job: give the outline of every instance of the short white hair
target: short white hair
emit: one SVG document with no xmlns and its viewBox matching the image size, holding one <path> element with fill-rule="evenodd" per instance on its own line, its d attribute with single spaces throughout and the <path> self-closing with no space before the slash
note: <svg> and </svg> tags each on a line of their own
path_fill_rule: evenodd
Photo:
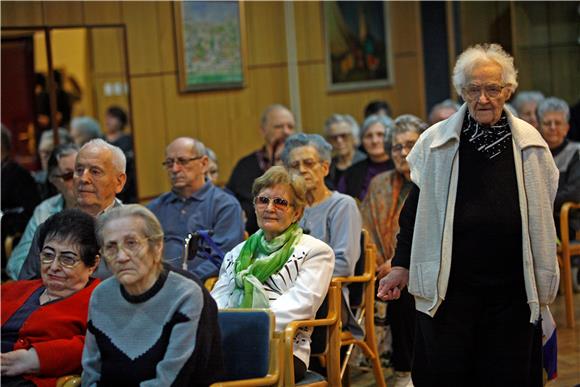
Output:
<svg viewBox="0 0 580 387">
<path fill-rule="evenodd" d="M 111 151 L 112 157 L 112 162 L 117 172 L 126 173 L 126 158 L 122 150 L 118 147 L 108 143 L 104 139 L 96 138 L 98 139 L 93 139 L 86 143 L 82 146 L 79 152 L 86 148 L 93 147 L 105 148 Z"/>
<path fill-rule="evenodd" d="M 545 98 L 543 94 L 539 91 L 535 91 L 519 91 L 515 98 L 513 99 L 512 103 L 515 109 L 520 113 L 524 104 L 531 102 L 535 102 L 537 104 Z"/>
<path fill-rule="evenodd" d="M 559 98 L 555 97 L 549 97 L 539 102 L 537 109 L 538 120 L 541 121 L 546 113 L 552 113 L 559 112 L 564 114 L 565 121 L 569 121 L 570 112 L 569 105 L 563 100 Z"/>
<path fill-rule="evenodd" d="M 467 84 L 468 77 L 476 66 L 483 63 L 497 63 L 502 69 L 502 80 L 511 91 L 513 93 L 516 89 L 518 85 L 517 78 L 517 71 L 514 66 L 514 58 L 506 52 L 499 44 L 490 44 L 486 43 L 472 46 L 465 50 L 458 58 L 453 71 L 452 81 L 456 91 L 461 96 L 462 90 Z"/>
</svg>

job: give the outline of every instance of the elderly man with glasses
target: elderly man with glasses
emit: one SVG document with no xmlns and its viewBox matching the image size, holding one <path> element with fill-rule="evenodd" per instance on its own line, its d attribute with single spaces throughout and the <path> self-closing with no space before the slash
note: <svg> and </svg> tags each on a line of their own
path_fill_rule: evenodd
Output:
<svg viewBox="0 0 580 387">
<path fill-rule="evenodd" d="M 121 149 L 108 143 L 101 139 L 93 139 L 82 146 L 75 159 L 72 177 L 73 192 L 77 208 L 93 217 L 97 217 L 114 207 L 123 205 L 115 196 L 122 191 L 126 181 L 126 159 Z M 36 231 L 25 262 L 19 274 L 17 279 L 34 279 L 40 277 L 39 255 L 40 251 L 36 240 L 43 225 L 40 225 Z M 109 277 L 111 273 L 102 261 L 95 273 L 95 277 L 102 279 Z M 71 181 L 71 171 L 67 169 L 53 178 Z"/>
<path fill-rule="evenodd" d="M 188 234 L 202 230 L 213 230 L 212 239 L 222 252 L 227 252 L 243 240 L 243 223 L 241 206 L 235 198 L 216 186 L 206 178 L 208 163 L 205 146 L 200 141 L 186 137 L 179 137 L 169 144 L 166 149 L 166 157 L 162 164 L 166 170 L 171 183 L 172 189 L 155 199 L 147 206 L 158 218 L 164 231 L 164 260 L 174 267 L 180 267 L 184 251 L 184 240 Z M 212 251 L 212 259 L 205 259 L 199 254 L 188 263 L 188 268 L 202 280 L 218 274 L 221 258 L 219 252 Z"/>
</svg>

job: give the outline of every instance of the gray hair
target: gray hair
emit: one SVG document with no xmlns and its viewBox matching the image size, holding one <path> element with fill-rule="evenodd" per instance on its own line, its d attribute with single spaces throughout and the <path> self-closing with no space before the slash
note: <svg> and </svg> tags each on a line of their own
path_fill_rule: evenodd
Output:
<svg viewBox="0 0 580 387">
<path fill-rule="evenodd" d="M 68 130 L 64 128 L 58 128 L 59 144 L 69 144 L 74 142 Z M 38 145 L 38 148 L 44 142 L 49 142 L 53 148 L 54 144 L 54 131 L 51 129 L 42 132 Z"/>
<path fill-rule="evenodd" d="M 58 163 L 60 159 L 67 156 L 78 153 L 79 149 L 74 143 L 68 143 L 66 144 L 61 144 L 54 148 L 49 157 L 47 164 L 48 164 L 47 168 L 47 172 L 49 177 L 56 168 L 58 168 Z"/>
<path fill-rule="evenodd" d="M 460 104 L 450 99 L 446 99 L 434 105 L 431 109 L 429 113 L 429 121 L 433 121 L 432 118 L 433 116 L 438 110 L 443 109 L 452 109 L 456 111 L 457 112 L 460 108 Z"/>
<path fill-rule="evenodd" d="M 289 167 L 290 161 L 290 154 L 293 149 L 305 146 L 311 146 L 315 148 L 318 154 L 320 159 L 329 163 L 331 162 L 332 154 L 332 146 L 321 136 L 317 134 L 310 134 L 298 133 L 287 138 L 284 144 L 284 149 L 281 155 L 281 159 L 286 167 Z"/>
<path fill-rule="evenodd" d="M 564 113 L 565 117 L 565 121 L 569 121 L 570 113 L 569 107 L 567 103 L 563 100 L 556 97 L 549 97 L 539 102 L 537 109 L 538 121 L 542 121 L 544 114 L 552 112 L 560 112 Z"/>
<path fill-rule="evenodd" d="M 354 118 L 350 115 L 346 114 L 343 115 L 339 114 L 333 114 L 324 122 L 324 136 L 328 138 L 331 127 L 336 124 L 345 122 L 351 129 L 351 133 L 353 137 L 356 146 L 360 143 L 360 136 L 359 138 L 360 129 L 358 124 Z"/>
<path fill-rule="evenodd" d="M 218 161 L 216 153 L 211 149 L 207 147 L 205 149 L 205 155 L 208 156 L 209 159 L 216 164 L 218 164 Z"/>
<path fill-rule="evenodd" d="M 374 114 L 367 117 L 362 124 L 360 136 L 361 141 L 365 134 L 368 129 L 376 123 L 380 123 L 385 129 L 385 142 L 390 142 L 391 138 L 391 133 L 394 126 L 394 121 L 390 117 L 383 115 Z"/>
<path fill-rule="evenodd" d="M 515 97 L 512 102 L 512 104 L 517 111 L 520 112 L 524 104 L 531 102 L 535 102 L 537 104 L 545 98 L 543 94 L 539 91 L 519 91 Z"/>
<path fill-rule="evenodd" d="M 71 121 L 71 127 L 75 127 L 83 137 L 83 144 L 93 139 L 100 138 L 102 137 L 102 134 L 99 123 L 91 117 L 87 116 L 83 116 L 75 118 Z"/>
<path fill-rule="evenodd" d="M 108 143 L 102 139 L 97 138 L 89 141 L 82 146 L 79 152 L 86 148 L 93 147 L 105 148 L 111 152 L 112 156 L 112 162 L 117 172 L 126 173 L 126 158 L 122 150 L 118 147 Z"/>
<path fill-rule="evenodd" d="M 405 114 L 396 118 L 394 122 L 394 127 L 392 131 L 391 141 L 394 142 L 395 136 L 408 132 L 415 132 L 419 134 L 423 133 L 429 126 L 429 125 L 418 117 L 414 115 L 410 114 Z"/>
<path fill-rule="evenodd" d="M 458 58 L 453 71 L 452 82 L 458 94 L 462 95 L 462 90 L 467 84 L 467 78 L 478 64 L 493 62 L 497 64 L 502 68 L 502 80 L 513 93 L 518 86 L 517 77 L 517 71 L 514 66 L 514 59 L 498 44 L 492 44 L 486 43 L 472 46 L 465 50 Z"/>
<path fill-rule="evenodd" d="M 268 119 L 269 114 L 273 111 L 276 110 L 285 110 L 291 113 L 292 114 L 290 110 L 285 106 L 281 104 L 272 104 L 267 107 L 263 112 L 261 116 L 260 123 L 261 127 L 265 126 Z"/>
</svg>

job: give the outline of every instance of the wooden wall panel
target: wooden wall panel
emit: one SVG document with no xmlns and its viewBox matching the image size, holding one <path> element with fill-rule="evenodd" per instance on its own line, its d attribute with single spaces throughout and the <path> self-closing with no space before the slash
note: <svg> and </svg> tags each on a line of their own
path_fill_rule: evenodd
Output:
<svg viewBox="0 0 580 387">
<path fill-rule="evenodd" d="M 122 28 L 96 28 L 91 30 L 92 58 L 92 68 L 95 74 L 125 74 L 125 53 L 123 45 L 124 36 Z"/>
<path fill-rule="evenodd" d="M 128 44 L 130 71 L 133 74 L 161 73 L 161 68 L 159 30 L 157 15 L 158 4 L 155 2 L 122 2 L 122 9 L 123 20 L 127 26 Z"/>
<path fill-rule="evenodd" d="M 1 11 L 1 19 L 2 27 L 23 26 L 36 26 L 44 24 L 43 15 L 43 4 L 40 2 L 22 1 L 24 2 L 0 1 Z"/>
<path fill-rule="evenodd" d="M 179 4 L 172 2 L 162 2 L 158 4 L 159 46 L 159 52 L 161 71 L 166 72 L 176 72 L 177 67 L 176 62 L 176 49 L 174 23 L 174 15 L 173 8 Z"/>
<path fill-rule="evenodd" d="M 248 45 L 247 62 L 249 66 L 281 63 L 286 63 L 286 47 L 284 13 L 284 2 L 277 2 L 267 1 L 265 2 L 244 2 L 246 18 L 245 24 L 247 35 Z"/>
<path fill-rule="evenodd" d="M 318 2 L 294 2 L 295 24 L 298 60 L 301 62 L 308 61 L 325 61 L 324 33 L 324 28 L 322 12 L 322 4 Z"/>
<path fill-rule="evenodd" d="M 68 25 L 75 26 L 81 25 L 83 22 L 83 10 L 80 2 L 66 1 L 51 1 L 47 2 L 43 2 L 45 23 L 49 25 L 68 26 Z"/>
<path fill-rule="evenodd" d="M 150 198 L 168 190 L 170 186 L 161 164 L 164 157 L 165 140 L 165 114 L 163 92 L 163 81 L 162 76 L 131 78 L 132 104 L 132 109 L 134 128 L 134 139 L 136 158 L 137 175 L 139 186 L 139 198 Z"/>
<path fill-rule="evenodd" d="M 121 6 L 120 2 L 114 1 L 101 1 L 97 2 L 93 1 L 82 2 L 84 23 L 87 24 L 118 24 L 122 23 L 121 10 Z"/>
</svg>

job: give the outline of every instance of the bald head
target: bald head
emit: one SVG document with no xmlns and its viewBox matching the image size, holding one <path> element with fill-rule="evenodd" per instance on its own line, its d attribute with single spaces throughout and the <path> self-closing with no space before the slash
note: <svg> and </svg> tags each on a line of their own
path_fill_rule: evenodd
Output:
<svg viewBox="0 0 580 387">
<path fill-rule="evenodd" d="M 190 137 L 179 137 L 170 143 L 166 148 L 164 165 L 166 169 L 172 185 L 172 190 L 178 195 L 185 198 L 189 197 L 195 192 L 202 188 L 205 183 L 205 175 L 208 163 L 208 158 L 206 154 L 206 149 L 203 143 Z"/>
<path fill-rule="evenodd" d="M 277 103 L 266 108 L 263 113 L 261 119 L 261 131 L 267 146 L 271 147 L 275 144 L 283 144 L 286 138 L 294 133 L 295 121 L 293 114 L 284 106 Z"/>
</svg>

